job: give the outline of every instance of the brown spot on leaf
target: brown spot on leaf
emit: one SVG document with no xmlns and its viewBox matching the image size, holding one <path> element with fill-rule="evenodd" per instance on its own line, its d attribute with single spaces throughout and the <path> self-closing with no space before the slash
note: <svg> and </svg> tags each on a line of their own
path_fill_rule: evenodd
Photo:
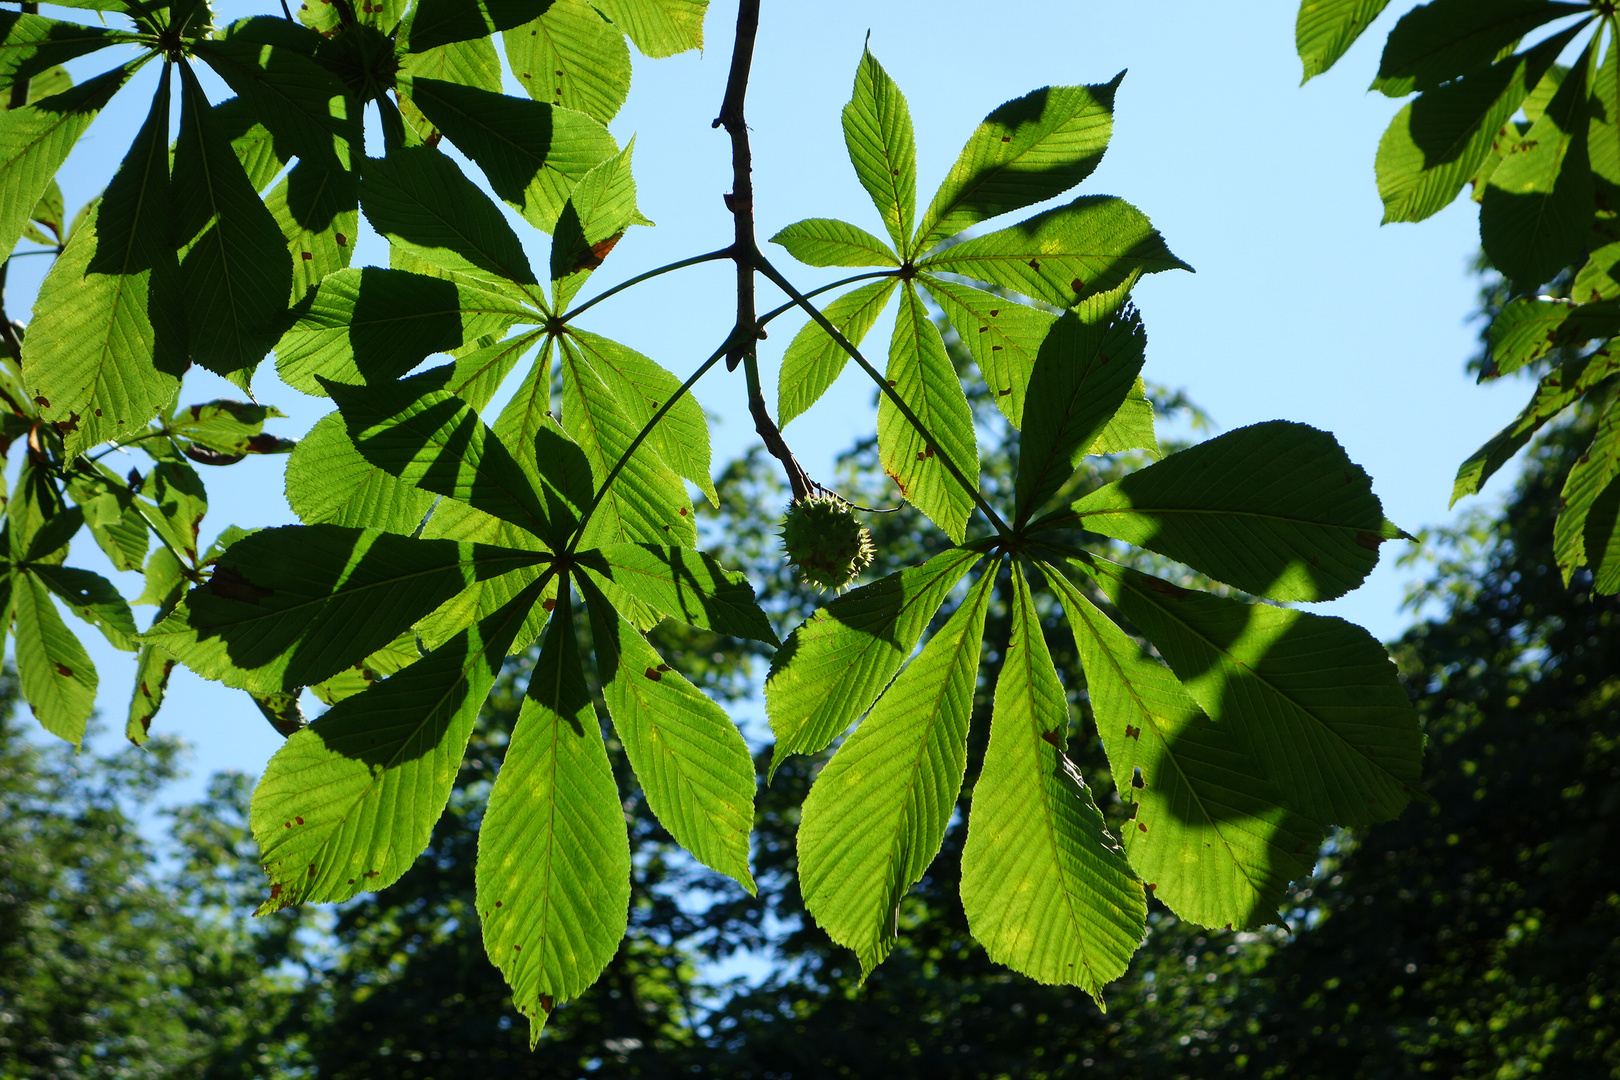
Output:
<svg viewBox="0 0 1620 1080">
<path fill-rule="evenodd" d="M 1125 732 L 1127 737 L 1139 740 L 1141 731 L 1140 728 L 1129 725 L 1126 725 Z"/>
<path fill-rule="evenodd" d="M 1148 588 L 1176 600 L 1180 600 L 1189 595 L 1189 591 L 1164 580 L 1153 577 L 1145 577 L 1145 582 Z"/>
<path fill-rule="evenodd" d="M 1145 883 L 1145 887 L 1148 891 L 1152 891 L 1156 889 L 1156 883 Z"/>
<path fill-rule="evenodd" d="M 554 610 L 557 602 L 551 598 L 547 598 L 541 603 L 545 611 L 550 612 Z"/>
<path fill-rule="evenodd" d="M 587 250 L 579 252 L 566 273 L 574 273 L 583 270 L 593 270 L 600 266 L 625 233 L 622 229 L 609 237 L 592 244 Z"/>
<path fill-rule="evenodd" d="M 1080 278 L 1077 277 L 1071 280 L 1071 287 L 1074 292 L 1078 293 L 1083 291 L 1084 285 Z"/>
<path fill-rule="evenodd" d="M 347 240 L 346 235 L 340 232 L 335 234 L 335 239 L 338 246 L 342 247 L 347 245 Z"/>
<path fill-rule="evenodd" d="M 64 421 L 54 421 L 53 426 L 62 434 L 67 434 L 76 431 L 79 426 L 79 414 L 70 411 L 68 419 Z"/>
<path fill-rule="evenodd" d="M 1145 833 L 1148 831 L 1145 823 L 1137 822 L 1137 827 L 1141 832 Z"/>
<path fill-rule="evenodd" d="M 73 674 L 72 670 L 61 662 L 57 662 L 55 666 L 59 676 L 66 678 L 71 678 Z"/>
<path fill-rule="evenodd" d="M 313 261 L 313 253 L 306 251 L 300 253 L 302 261 Z"/>
<path fill-rule="evenodd" d="M 317 868 L 316 864 L 312 863 L 308 865 L 308 876 L 313 877 L 317 875 Z"/>
<path fill-rule="evenodd" d="M 1001 142 L 1005 144 L 1010 142 L 1011 140 L 1010 136 L 1001 136 Z"/>
<path fill-rule="evenodd" d="M 264 599 L 274 594 L 274 590 L 254 584 L 233 567 L 221 565 L 214 573 L 207 587 L 212 592 L 221 597 L 257 606 Z"/>
<path fill-rule="evenodd" d="M 989 309 L 988 315 L 992 318 L 999 317 L 999 309 Z"/>
<path fill-rule="evenodd" d="M 1041 738 L 1052 746 L 1061 750 L 1062 748 L 1061 734 L 1056 728 L 1041 732 Z"/>
<path fill-rule="evenodd" d="M 300 816 L 295 816 L 295 822 L 300 825 L 305 824 L 304 819 Z"/>
<path fill-rule="evenodd" d="M 549 1015 L 554 1006 L 554 1000 L 551 995 L 543 993 L 539 995 L 539 1004 L 542 1010 Z"/>
<path fill-rule="evenodd" d="M 1004 388 L 998 391 L 998 396 L 1007 396 L 1011 394 L 1011 387 L 1007 388 Z"/>
<path fill-rule="evenodd" d="M 653 681 L 659 681 L 661 678 L 661 672 L 656 668 L 650 667 L 645 670 L 645 677 Z"/>
<path fill-rule="evenodd" d="M 503 902 L 499 900 L 496 900 L 494 907 L 499 908 L 503 906 Z"/>
<path fill-rule="evenodd" d="M 1040 266 L 1037 260 L 1032 258 L 1027 262 L 1031 269 L 1039 271 Z"/>
<path fill-rule="evenodd" d="M 522 947 L 520 944 L 514 944 L 513 947 L 514 951 L 521 951 Z"/>
</svg>

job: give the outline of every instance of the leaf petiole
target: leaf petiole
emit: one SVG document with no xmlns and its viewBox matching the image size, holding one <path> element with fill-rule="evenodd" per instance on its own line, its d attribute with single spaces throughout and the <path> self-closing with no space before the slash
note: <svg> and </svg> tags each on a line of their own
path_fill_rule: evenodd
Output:
<svg viewBox="0 0 1620 1080">
<path fill-rule="evenodd" d="M 604 300 L 635 285 L 664 274 L 698 264 L 730 258 L 732 253 L 728 247 L 664 265 L 635 276 L 608 289 L 600 294 L 570 310 L 560 318 L 560 322 L 567 323 L 590 308 Z"/>
</svg>

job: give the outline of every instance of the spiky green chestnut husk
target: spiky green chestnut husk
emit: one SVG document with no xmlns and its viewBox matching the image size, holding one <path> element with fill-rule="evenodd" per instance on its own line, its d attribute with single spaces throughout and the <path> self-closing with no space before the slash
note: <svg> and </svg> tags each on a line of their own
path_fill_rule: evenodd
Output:
<svg viewBox="0 0 1620 1080">
<path fill-rule="evenodd" d="M 870 533 L 854 516 L 847 504 L 830 496 L 818 495 L 793 502 L 783 520 L 781 535 L 787 558 L 807 580 L 822 589 L 841 590 L 872 562 L 873 551 Z"/>
</svg>

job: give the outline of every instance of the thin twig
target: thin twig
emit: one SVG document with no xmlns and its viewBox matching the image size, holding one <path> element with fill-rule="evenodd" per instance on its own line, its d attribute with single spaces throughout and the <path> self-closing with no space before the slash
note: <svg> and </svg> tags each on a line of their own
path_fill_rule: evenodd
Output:
<svg viewBox="0 0 1620 1080">
<path fill-rule="evenodd" d="M 755 351 L 758 332 L 755 307 L 753 255 L 755 251 L 750 145 L 745 115 L 745 100 L 758 25 L 760 0 L 740 0 L 733 54 L 721 110 L 711 126 L 725 129 L 732 142 L 733 189 L 725 198 L 734 219 L 734 243 L 731 253 L 737 268 L 737 311 L 735 328 L 727 350 L 727 370 L 734 370 L 743 357 Z"/>
</svg>

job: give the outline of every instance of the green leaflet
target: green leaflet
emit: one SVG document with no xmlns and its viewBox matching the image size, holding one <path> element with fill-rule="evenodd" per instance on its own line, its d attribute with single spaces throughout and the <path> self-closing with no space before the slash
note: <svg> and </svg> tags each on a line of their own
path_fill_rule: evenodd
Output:
<svg viewBox="0 0 1620 1080">
<path fill-rule="evenodd" d="M 974 791 L 968 838 L 962 854 L 961 897 L 971 932 L 993 959 L 1042 983 L 1075 985 L 1100 1001 L 1103 985 L 1124 973 L 1145 932 L 1146 896 L 1076 769 L 1066 756 L 1069 708 L 1021 568 L 1013 565 L 1012 633 L 996 688 L 989 743 Z"/>
<path fill-rule="evenodd" d="M 607 380 L 639 431 L 679 389 L 682 383 L 673 374 L 647 357 L 626 346 L 583 330 L 572 330 L 571 340 L 600 376 Z M 711 475 L 711 450 L 707 422 L 700 403 L 688 393 L 679 397 L 649 434 L 646 441 L 675 472 L 697 486 L 713 506 L 719 503 Z"/>
<path fill-rule="evenodd" d="M 203 676 L 256 693 L 297 693 L 297 688 L 321 682 L 390 643 L 402 631 L 471 584 L 540 563 L 545 556 L 534 552 L 441 540 L 418 540 L 378 531 L 319 525 L 285 527 L 261 531 L 234 544 L 220 560 L 211 579 L 190 593 L 181 608 L 141 637 L 175 656 Z"/>
<path fill-rule="evenodd" d="M 248 40 L 216 39 L 196 42 L 194 52 L 250 107 L 255 117 L 274 135 L 282 156 L 319 161 L 329 167 L 349 168 L 362 139 L 360 106 L 339 79 L 309 57 L 292 48 Z"/>
<path fill-rule="evenodd" d="M 162 706 L 171 674 L 177 661 L 164 652 L 149 645 L 141 645 L 137 655 L 136 674 L 130 703 L 127 713 L 125 731 L 126 738 L 134 745 L 141 746 L 148 740 L 151 723 Z"/>
<path fill-rule="evenodd" d="M 1378 561 L 1380 543 L 1405 535 L 1386 520 L 1367 474 L 1350 460 L 1332 435 L 1302 424 L 1272 421 L 1240 428 L 1186 449 L 1093 492 L 1072 505 L 1080 527 L 1141 546 L 1187 564 L 1202 573 L 1250 593 L 1282 601 L 1332 600 L 1357 587 Z"/>
<path fill-rule="evenodd" d="M 43 583 L 33 573 L 13 572 L 10 577 L 10 610 L 16 613 L 15 643 L 17 672 L 22 696 L 44 729 L 76 746 L 82 741 L 87 721 L 94 709 L 98 678 L 90 658 L 75 635 L 65 625 Z"/>
<path fill-rule="evenodd" d="M 766 710 L 777 742 L 772 757 L 772 772 L 789 754 L 821 752 L 869 709 L 909 656 L 935 613 L 965 574 L 984 556 L 976 552 L 953 548 L 928 560 L 856 589 L 822 607 L 795 630 L 774 657 L 765 688 Z"/>
<path fill-rule="evenodd" d="M 1091 297 L 1128 288 L 1144 273 L 1191 268 L 1173 255 L 1145 215 L 1125 201 L 1107 196 L 1085 196 L 1000 231 L 966 241 L 920 261 L 919 269 L 963 274 L 1060 307 L 1071 308 Z"/>
<path fill-rule="evenodd" d="M 910 284 L 903 289 L 891 343 L 886 378 L 896 395 L 906 403 L 969 482 L 978 480 L 979 460 L 971 409 L 937 327 Z M 974 505 L 971 494 L 948 472 L 931 445 L 885 394 L 879 397 L 877 425 L 878 447 L 883 468 L 905 497 L 956 542 L 961 542 Z"/>
<path fill-rule="evenodd" d="M 1614 536 L 1615 505 L 1620 492 L 1615 482 L 1620 476 L 1620 408 L 1611 403 L 1601 420 L 1591 446 L 1570 470 L 1561 493 L 1561 507 L 1554 527 L 1554 553 L 1565 586 L 1569 585 L 1576 568 L 1590 564 L 1600 593 L 1615 593 L 1616 543 Z"/>
<path fill-rule="evenodd" d="M 507 60 L 517 80 L 533 100 L 582 112 L 605 124 L 615 116 L 627 98 L 631 77 L 631 61 L 624 35 L 583 0 L 556 0 L 536 20 L 507 31 L 503 36 Z"/>
<path fill-rule="evenodd" d="M 738 881 L 752 896 L 757 891 L 748 866 L 749 838 L 753 819 L 754 769 L 746 742 L 724 712 L 663 660 L 635 627 L 618 614 L 587 578 L 579 581 L 588 606 L 602 694 L 615 729 L 655 815 L 676 841 L 707 866 Z"/>
<path fill-rule="evenodd" d="M 361 207 L 371 225 L 392 244 L 447 271 L 470 279 L 485 287 L 537 302 L 543 297 L 518 237 L 494 203 L 448 157 L 427 145 L 393 149 L 386 157 L 364 159 L 360 184 Z"/>
<path fill-rule="evenodd" d="M 594 0 L 593 5 L 620 27 L 643 55 L 652 58 L 661 58 L 703 47 L 703 22 L 708 0 Z"/>
<path fill-rule="evenodd" d="M 1578 26 L 1481 71 L 1474 72 L 1423 95 L 1403 107 L 1381 137 L 1376 159 L 1377 183 L 1384 206 L 1384 222 L 1423 220 L 1450 204 L 1488 156 L 1498 132 L 1522 104 L 1578 30 Z"/>
<path fill-rule="evenodd" d="M 133 506 L 146 523 L 167 545 L 194 562 L 197 558 L 199 526 L 207 510 L 206 492 L 200 479 L 189 465 L 176 461 L 164 461 L 155 466 L 147 476 L 142 495 L 134 500 Z"/>
<path fill-rule="evenodd" d="M 1327 70 L 1341 57 L 1387 4 L 1389 0 L 1302 0 L 1296 19 L 1296 49 L 1304 68 L 1302 83 Z"/>
<path fill-rule="evenodd" d="M 405 374 L 428 355 L 473 342 L 487 334 L 502 334 L 515 323 L 535 321 L 535 313 L 511 298 L 466 284 L 398 270 L 367 267 L 346 269 L 327 276 L 302 306 L 298 320 L 277 342 L 278 372 L 286 383 L 307 394 L 325 396 L 318 377 L 339 381 L 388 382 Z"/>
<path fill-rule="evenodd" d="M 916 200 L 916 150 L 912 123 L 906 99 L 869 50 L 865 50 L 857 70 L 851 101 L 843 108 L 842 122 L 847 150 L 858 179 L 873 200 L 896 251 L 909 251 Z"/>
<path fill-rule="evenodd" d="M 547 337 L 533 366 L 501 412 L 492 430 L 505 446 L 513 447 L 515 456 L 537 490 L 542 492 L 554 533 L 564 536 L 574 533 L 594 494 L 590 464 L 583 451 L 569 439 L 549 410 L 555 339 Z"/>
<path fill-rule="evenodd" d="M 397 57 L 400 66 L 396 86 L 406 92 L 400 100 L 402 114 L 407 122 L 415 127 L 424 141 L 432 134 L 433 126 L 415 105 L 414 92 L 416 81 L 430 79 L 475 89 L 490 94 L 500 94 L 502 89 L 502 74 L 499 54 L 491 38 L 478 38 L 439 46 L 420 52 L 408 52 Z"/>
<path fill-rule="evenodd" d="M 253 795 L 251 824 L 272 889 L 260 909 L 261 914 L 296 904 L 347 900 L 362 890 L 383 888 L 398 878 L 424 848 L 449 795 L 473 723 L 520 626 L 526 621 L 544 586 L 538 582 L 490 616 L 390 678 L 338 704 L 306 728 L 296 732 L 272 758 Z"/>
<path fill-rule="evenodd" d="M 642 427 L 632 419 L 639 404 L 631 394 L 629 401 L 619 395 L 629 392 L 612 370 L 599 370 L 586 353 L 567 337 L 559 339 L 558 363 L 562 382 L 562 426 L 568 437 L 577 444 L 589 463 L 594 489 L 601 492 L 580 546 L 586 548 L 619 543 L 677 544 L 687 548 L 696 543 L 696 533 L 690 503 L 680 477 L 658 454 L 641 452 L 628 456 L 610 488 L 600 489 L 613 467 L 619 463 Z"/>
<path fill-rule="evenodd" d="M 128 487 L 114 474 L 98 463 L 95 473 L 78 473 L 69 477 L 67 492 L 80 509 L 93 538 L 117 571 L 139 570 L 145 565 L 148 546 L 147 528 L 134 504 L 134 499 Z"/>
<path fill-rule="evenodd" d="M 421 52 L 440 45 L 486 37 L 533 20 L 549 6 L 546 0 L 420 0 L 415 8 L 409 36 L 409 49 L 413 52 Z"/>
<path fill-rule="evenodd" d="M 1101 161 L 1111 135 L 1115 91 L 1124 75 L 1123 71 L 1106 85 L 1046 87 L 1008 102 L 993 110 L 971 135 L 918 225 L 919 238 L 907 253 L 914 256 L 982 221 L 1053 198 L 1084 181 Z"/>
<path fill-rule="evenodd" d="M 68 455 L 140 428 L 173 398 L 184 361 L 183 328 L 175 309 L 174 280 L 177 270 L 169 220 L 168 173 L 168 82 L 165 69 L 153 107 L 90 219 L 81 224 L 41 285 L 23 355 L 23 375 L 42 416 L 56 425 Z"/>
<path fill-rule="evenodd" d="M 0 84 L 8 87 L 24 79 L 33 79 L 70 60 L 108 46 L 128 41 L 130 36 L 123 32 L 47 18 L 35 13 L 0 12 Z"/>
<path fill-rule="evenodd" d="M 406 630 L 385 646 L 335 675 L 309 688 L 316 698 L 326 704 L 331 705 L 363 692 L 380 680 L 392 675 L 420 659 L 422 654 L 417 645 L 418 635 L 412 630 Z"/>
<path fill-rule="evenodd" d="M 1571 287 L 1571 297 L 1580 302 L 1594 303 L 1609 300 L 1620 299 L 1620 275 L 1616 275 L 1620 267 L 1620 241 L 1601 246 L 1592 251 L 1587 261 L 1578 272 Z M 1495 321 L 1491 329 L 1494 343 Z M 1526 301 L 1515 301 L 1509 308 Z M 1496 349 L 1493 342 L 1493 356 Z"/>
<path fill-rule="evenodd" d="M 408 483 L 456 500 L 525 529 L 555 551 L 563 541 L 521 467 L 466 402 L 433 386 L 440 379 L 432 375 L 426 380 L 413 379 L 375 387 L 357 388 L 335 383 L 326 384 L 344 416 L 352 441 L 364 458 Z"/>
<path fill-rule="evenodd" d="M 1390 819 L 1406 805 L 1421 772 L 1422 736 L 1410 702 L 1385 649 L 1362 628 L 1335 618 L 1261 604 L 1248 604 L 1179 588 L 1161 580 L 1089 559 L 1067 564 L 1090 577 L 1129 620 L 1144 632 L 1197 702 L 1216 724 L 1228 727 L 1277 788 L 1289 808 L 1317 822 L 1355 825 Z"/>
<path fill-rule="evenodd" d="M 988 386 L 994 393 L 997 407 L 1015 428 L 1021 427 L 1028 383 L 1040 348 L 1056 318 L 1049 313 L 970 286 L 924 274 L 919 279 L 972 354 Z"/>
<path fill-rule="evenodd" d="M 1480 227 L 1482 245 L 1489 260 L 1513 281 L 1530 287 L 1552 279 L 1567 263 L 1579 264 L 1585 252 L 1594 210 L 1592 177 L 1588 153 L 1587 75 L 1593 43 L 1589 44 L 1542 114 L 1532 125 L 1517 148 L 1492 173 L 1481 202 Z"/>
<path fill-rule="evenodd" d="M 137 630 L 131 610 L 118 590 L 111 582 L 91 571 L 44 564 L 30 564 L 26 571 L 60 598 L 81 618 L 95 626 L 114 648 L 124 651 L 134 651 Z"/>
<path fill-rule="evenodd" d="M 1132 867 L 1162 901 L 1183 918 L 1203 926 L 1245 928 L 1272 922 L 1290 881 L 1307 877 L 1316 859 L 1324 830 L 1286 808 L 1230 728 L 1210 722 L 1173 674 L 1150 656 L 1056 570 L 1047 573 L 1067 615 L 1084 669 L 1092 711 L 1122 798 L 1136 804 L 1135 817 L 1125 825 L 1125 843 Z"/>
<path fill-rule="evenodd" d="M 554 301 L 559 310 L 566 308 L 591 272 L 601 265 L 630 225 L 653 225 L 636 208 L 636 188 L 631 169 L 634 138 L 623 150 L 598 164 L 582 177 L 569 195 L 555 226 L 550 264 Z"/>
<path fill-rule="evenodd" d="M 454 144 L 477 163 L 497 195 L 519 210 L 526 220 L 543 231 L 552 231 L 574 186 L 591 170 L 617 153 L 616 143 L 599 120 L 565 109 L 432 79 L 417 78 L 412 83 L 411 100 Z M 516 34 L 525 33 L 521 28 L 507 34 L 509 54 Z M 605 26 L 593 11 L 588 17 Z M 557 3 L 551 11 L 565 7 Z"/>
<path fill-rule="evenodd" d="M 1574 309 L 1570 304 L 1550 299 L 1523 297 L 1505 305 L 1488 327 L 1489 361 L 1480 374 L 1480 381 L 1510 373 L 1549 354 L 1557 343 L 1557 331 Z"/>
<path fill-rule="evenodd" d="M 1159 456 L 1160 450 L 1156 435 L 1153 407 L 1146 395 L 1146 388 L 1143 380 L 1139 375 L 1123 402 L 1087 450 L 1087 454 L 1094 455 L 1119 453 L 1135 449 L 1145 450 L 1155 457 Z"/>
<path fill-rule="evenodd" d="M 170 196 L 178 209 L 176 245 L 190 245 L 180 263 L 178 285 L 184 299 L 191 359 L 246 386 L 256 366 L 274 344 L 291 289 L 292 266 L 287 243 L 274 217 L 257 195 L 223 132 L 216 126 L 205 94 L 188 64 L 181 63 L 182 101 L 180 130 L 174 156 Z"/>
<path fill-rule="evenodd" d="M 291 451 L 296 443 L 263 433 L 264 422 L 271 418 L 285 418 L 285 413 L 272 406 L 264 406 L 225 399 L 215 400 L 182 408 L 168 418 L 165 425 L 170 435 L 194 461 L 200 454 L 219 455 L 205 463 L 229 464 L 251 453 L 283 453 Z"/>
<path fill-rule="evenodd" d="M 963 779 L 968 728 L 984 623 L 996 567 L 994 563 L 947 622 L 900 675 L 821 772 L 804 803 L 797 841 L 801 890 L 808 910 L 833 940 L 855 951 L 867 976 L 893 947 L 898 906 L 905 892 L 922 877 L 941 845 Z"/>
<path fill-rule="evenodd" d="M 782 245 L 800 262 L 816 267 L 839 266 L 857 267 L 872 266 L 900 266 L 900 260 L 884 242 L 863 229 L 837 219 L 811 218 L 786 226 L 771 237 L 771 242 Z"/>
<path fill-rule="evenodd" d="M 1069 312 L 1055 322 L 1041 345 L 1029 381 L 1018 456 L 1015 526 L 1022 526 L 1069 478 L 1132 391 L 1145 357 L 1145 331 L 1135 307 L 1128 306 L 1103 322 L 1092 324 Z"/>
<path fill-rule="evenodd" d="M 416 636 L 428 649 L 435 648 L 465 628 L 491 614 L 539 580 L 543 584 L 539 602 L 531 608 L 528 620 L 519 628 L 510 653 L 521 652 L 538 639 L 545 625 L 549 603 L 554 602 L 559 580 L 546 563 L 539 563 L 469 586 L 415 625 Z M 453 500 L 441 500 L 424 527 L 422 535 L 430 539 L 445 538 L 463 542 L 483 543 L 544 554 L 542 544 L 526 531 Z"/>
<path fill-rule="evenodd" d="M 652 607 L 656 612 L 714 632 L 779 645 L 744 573 L 726 570 L 708 554 L 683 548 L 635 544 L 618 544 L 580 553 L 580 563 L 598 587 L 616 587 Z"/>
<path fill-rule="evenodd" d="M 1371 87 L 1391 97 L 1401 97 L 1416 91 L 1427 92 L 1450 80 L 1488 66 L 1513 49 L 1525 34 L 1550 21 L 1591 11 L 1587 5 L 1543 0 L 1437 0 L 1409 11 L 1391 31 L 1382 54 L 1378 75 Z"/>
<path fill-rule="evenodd" d="M 836 380 L 850 357 L 817 321 L 811 320 L 802 327 L 785 352 L 778 373 L 778 422 L 782 427 L 809 409 Z M 860 287 L 834 300 L 824 308 L 823 314 L 854 345 L 858 346 L 872 327 L 897 287 L 898 278 L 889 277 Z"/>
<path fill-rule="evenodd" d="M 285 493 L 289 506 L 303 523 L 377 528 L 406 535 L 416 530 L 433 504 L 434 494 L 406 483 L 366 459 L 354 446 L 341 412 L 332 412 L 317 422 L 290 455 L 285 476 Z"/>
<path fill-rule="evenodd" d="M 79 138 L 110 99 L 133 74 L 138 64 L 127 64 L 76 87 L 18 109 L 0 113 L 0 246 L 9 253 L 15 246 L 35 208 Z"/>
<path fill-rule="evenodd" d="M 1525 445 L 1537 430 L 1614 373 L 1620 370 L 1620 357 L 1610 345 L 1588 356 L 1569 359 L 1541 379 L 1529 403 L 1512 422 L 1466 460 L 1458 471 L 1451 498 L 1451 505 L 1466 495 L 1477 493 L 1485 481 Z"/>
<path fill-rule="evenodd" d="M 486 951 L 511 985 L 515 1005 L 531 1020 L 531 1041 L 537 1038 L 553 1006 L 588 989 L 617 950 L 626 930 L 630 881 L 630 855 L 623 811 L 580 660 L 567 589 L 562 590 L 478 834 L 476 900 Z"/>
<path fill-rule="evenodd" d="M 264 202 L 294 258 L 290 302 L 296 304 L 317 288 L 324 277 L 349 266 L 359 225 L 358 186 L 353 173 L 312 160 L 301 160 L 265 197 Z"/>
</svg>

